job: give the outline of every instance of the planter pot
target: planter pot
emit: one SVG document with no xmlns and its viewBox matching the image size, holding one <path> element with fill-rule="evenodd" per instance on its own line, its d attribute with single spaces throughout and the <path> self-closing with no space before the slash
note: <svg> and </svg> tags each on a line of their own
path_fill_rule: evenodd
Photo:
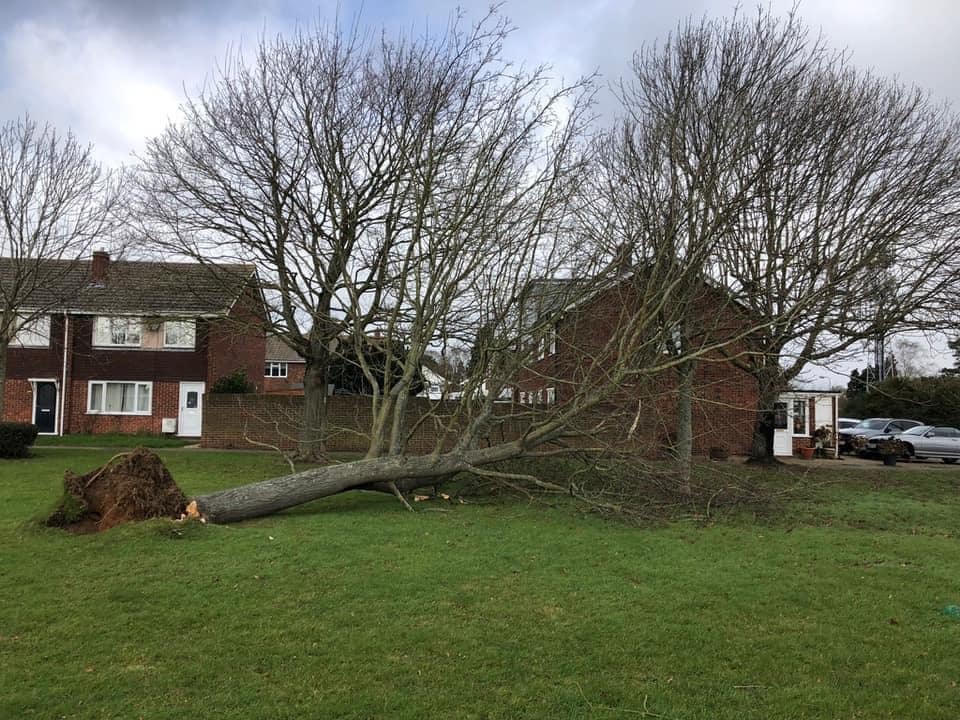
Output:
<svg viewBox="0 0 960 720">
<path fill-rule="evenodd" d="M 813 458 L 815 450 L 815 448 L 809 447 L 803 447 L 799 449 L 801 457 L 806 460 L 809 460 Z"/>
<path fill-rule="evenodd" d="M 729 456 L 729 451 L 724 447 L 717 446 L 713 446 L 709 448 L 709 456 L 711 460 L 727 460 Z"/>
<path fill-rule="evenodd" d="M 897 457 L 894 455 L 885 455 L 883 458 L 883 464 L 887 466 L 896 466 L 897 462 Z"/>
</svg>

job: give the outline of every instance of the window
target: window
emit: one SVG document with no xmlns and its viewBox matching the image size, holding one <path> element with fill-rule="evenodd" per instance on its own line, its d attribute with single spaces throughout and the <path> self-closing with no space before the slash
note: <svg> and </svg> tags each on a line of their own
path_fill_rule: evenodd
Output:
<svg viewBox="0 0 960 720">
<path fill-rule="evenodd" d="M 152 382 L 124 382 L 90 381 L 88 389 L 88 413 L 147 415 L 151 414 L 152 396 Z"/>
<path fill-rule="evenodd" d="M 13 344 L 23 347 L 49 347 L 50 341 L 50 316 L 44 315 L 25 322 L 23 316 L 18 316 L 17 321 L 24 323 L 14 337 Z"/>
<path fill-rule="evenodd" d="M 807 400 L 793 400 L 793 435 L 807 435 L 807 409 L 808 405 Z"/>
<path fill-rule="evenodd" d="M 271 377 L 284 378 L 288 376 L 288 363 L 284 362 L 268 362 L 265 367 L 265 377 Z"/>
<path fill-rule="evenodd" d="M 785 429 L 788 427 L 787 420 L 787 404 L 784 402 L 776 402 L 774 405 L 774 429 Z"/>
<path fill-rule="evenodd" d="M 556 327 L 551 325 L 546 331 L 538 346 L 538 351 L 537 358 L 542 359 L 557 352 L 557 336 Z"/>
<path fill-rule="evenodd" d="M 141 318 L 121 317 L 100 317 L 96 318 L 94 324 L 93 345 L 98 346 L 128 346 L 139 347 L 141 343 Z"/>
<path fill-rule="evenodd" d="M 167 321 L 163 323 L 164 338 L 163 343 L 165 347 L 193 349 L 195 347 L 196 325 L 195 321 L 191 320 L 181 320 L 179 321 Z"/>
<path fill-rule="evenodd" d="M 683 328 L 679 321 L 673 321 L 667 324 L 662 324 L 659 329 L 660 353 L 668 355 L 678 355 L 684 351 L 684 343 Z"/>
<path fill-rule="evenodd" d="M 546 402 L 549 406 L 555 404 L 556 400 L 556 391 L 554 387 L 547 387 L 546 390 Z"/>
</svg>

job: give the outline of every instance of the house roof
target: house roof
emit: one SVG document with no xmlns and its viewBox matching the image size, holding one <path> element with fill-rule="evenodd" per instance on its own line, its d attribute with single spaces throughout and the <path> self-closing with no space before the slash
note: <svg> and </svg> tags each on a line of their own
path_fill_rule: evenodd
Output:
<svg viewBox="0 0 960 720">
<path fill-rule="evenodd" d="M 265 360 L 268 362 L 305 362 L 304 358 L 291 348 L 280 338 L 274 335 L 268 335 L 266 339 L 266 351 Z"/>
<path fill-rule="evenodd" d="M 33 308 L 65 309 L 69 312 L 127 314 L 189 315 L 222 314 L 228 311 L 255 274 L 254 266 L 119 260 L 109 262 L 104 279 L 98 282 L 92 277 L 90 261 L 85 260 L 48 260 L 39 262 L 36 273 L 42 280 L 23 305 Z M 16 279 L 16 266 L 10 258 L 0 258 L 0 286 L 9 287 Z"/>
</svg>

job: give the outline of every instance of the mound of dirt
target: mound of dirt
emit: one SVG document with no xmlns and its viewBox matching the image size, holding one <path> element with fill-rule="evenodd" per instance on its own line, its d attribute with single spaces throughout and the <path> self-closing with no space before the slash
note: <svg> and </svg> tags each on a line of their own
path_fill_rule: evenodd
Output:
<svg viewBox="0 0 960 720">
<path fill-rule="evenodd" d="M 64 496 L 60 505 L 47 521 L 48 526 L 62 527 L 75 532 L 101 532 L 123 523 L 159 517 L 178 518 L 185 510 L 186 498 L 159 457 L 148 449 L 138 448 L 131 452 L 118 455 L 99 468 L 84 475 L 78 475 L 69 470 L 64 473 Z"/>
</svg>

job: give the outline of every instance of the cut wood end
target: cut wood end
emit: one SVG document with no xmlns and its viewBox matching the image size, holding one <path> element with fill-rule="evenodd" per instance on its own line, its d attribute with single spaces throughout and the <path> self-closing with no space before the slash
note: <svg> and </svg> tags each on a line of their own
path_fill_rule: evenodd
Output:
<svg viewBox="0 0 960 720">
<path fill-rule="evenodd" d="M 183 513 L 183 518 L 193 520 L 198 520 L 201 522 L 206 522 L 207 520 L 201 513 L 196 500 L 191 500 L 187 505 L 187 506 Z"/>
</svg>

